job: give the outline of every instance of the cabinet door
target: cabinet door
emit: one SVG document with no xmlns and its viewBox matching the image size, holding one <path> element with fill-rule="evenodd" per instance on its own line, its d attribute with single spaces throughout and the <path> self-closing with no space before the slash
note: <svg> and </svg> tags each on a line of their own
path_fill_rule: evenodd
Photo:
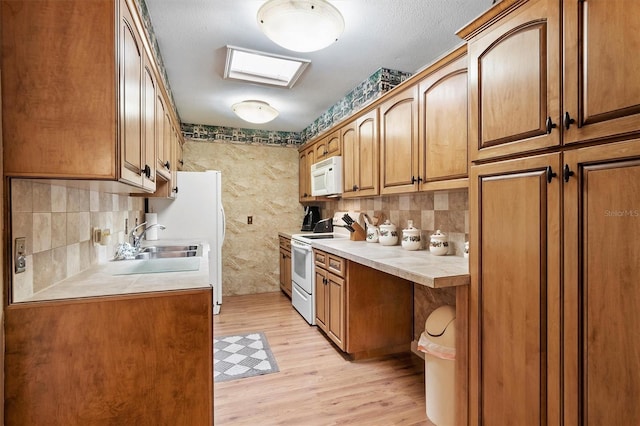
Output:
<svg viewBox="0 0 640 426">
<path fill-rule="evenodd" d="M 566 119 L 573 119 L 574 123 L 567 122 L 568 130 L 565 130 L 564 142 L 568 143 L 605 138 L 609 136 L 640 131 L 640 79 L 637 74 L 640 69 L 640 56 L 636 54 L 640 49 L 640 3 L 632 0 L 615 1 L 605 0 L 590 0 L 588 1 L 562 1 L 564 12 L 564 102 Z"/>
<path fill-rule="evenodd" d="M 369 196 L 378 195 L 379 182 L 378 173 L 379 169 L 378 158 L 379 144 L 378 121 L 378 108 L 356 119 L 356 133 L 358 154 L 357 171 L 357 192 L 358 196 Z"/>
<path fill-rule="evenodd" d="M 560 78 L 559 27 L 559 9 L 557 0 L 540 0 L 527 2 L 471 40 L 468 45 L 469 67 L 469 153 L 472 160 L 486 159 L 560 145 L 559 112 Z"/>
<path fill-rule="evenodd" d="M 327 296 L 327 274 L 326 270 L 316 267 L 314 268 L 315 280 L 315 294 L 316 316 L 316 325 L 326 333 L 328 333 L 327 323 L 328 325 L 328 306 L 329 300 Z"/>
<path fill-rule="evenodd" d="M 467 138 L 468 128 L 467 111 L 468 107 L 467 96 L 467 59 L 465 54 L 421 81 L 419 85 L 419 111 L 421 153 L 420 154 L 420 190 L 442 189 L 440 182 L 465 179 L 457 185 L 465 188 L 468 184 L 467 178 L 468 174 L 467 169 L 468 158 L 467 153 Z M 448 188 L 456 185 L 452 183 Z"/>
<path fill-rule="evenodd" d="M 121 45 L 120 54 L 120 119 L 121 131 L 120 135 L 121 153 L 121 176 L 123 180 L 136 185 L 142 186 L 143 153 L 142 136 L 142 91 L 143 59 L 142 46 L 126 2 L 121 0 L 120 41 Z"/>
<path fill-rule="evenodd" d="M 328 300 L 328 312 L 327 334 L 341 350 L 345 350 L 345 345 L 344 338 L 346 329 L 345 320 L 345 280 L 333 274 L 327 273 L 326 296 Z"/>
<path fill-rule="evenodd" d="M 340 130 L 333 132 L 327 137 L 326 144 L 326 154 L 327 158 L 329 157 L 336 156 L 341 154 L 341 145 Z"/>
<path fill-rule="evenodd" d="M 326 138 L 325 138 L 314 144 L 315 156 L 316 161 L 320 161 L 323 160 L 328 153 L 327 148 Z"/>
<path fill-rule="evenodd" d="M 470 190 L 471 204 L 471 243 L 470 272 L 472 278 L 470 296 L 470 424 L 498 425 L 506 422 L 516 425 L 539 425 L 559 423 L 560 295 L 560 178 L 556 176 L 548 183 L 548 166 L 554 174 L 560 170 L 560 154 L 550 154 L 472 167 Z"/>
<path fill-rule="evenodd" d="M 342 198 L 348 198 L 357 196 L 358 185 L 359 161 L 359 151 L 356 134 L 356 126 L 355 122 L 351 122 L 341 128 L 342 148 L 343 176 L 343 191 Z"/>
<path fill-rule="evenodd" d="M 168 115 L 167 115 L 163 99 L 161 93 L 158 93 L 156 99 L 156 131 L 157 135 L 156 154 L 157 161 L 156 162 L 156 169 L 158 174 L 162 176 L 165 180 L 169 179 L 169 171 L 166 167 L 165 162 L 165 143 L 170 143 L 167 141 L 165 142 L 166 133 L 165 128 L 168 124 Z"/>
<path fill-rule="evenodd" d="M 299 156 L 299 201 L 302 202 L 315 200 L 315 197 L 311 197 L 311 179 L 310 177 L 311 167 L 314 163 L 315 147 L 312 146 L 301 152 Z"/>
<path fill-rule="evenodd" d="M 381 164 L 380 171 L 381 175 L 380 194 L 389 194 L 416 191 L 418 182 L 418 86 L 412 86 L 391 97 L 380 105 L 380 158 Z"/>
<path fill-rule="evenodd" d="M 157 135 L 156 116 L 156 82 L 154 74 L 151 68 L 151 63 L 145 52 L 145 64 L 143 76 L 144 91 L 143 112 L 143 129 L 144 165 L 143 184 L 145 188 L 155 192 L 156 186 L 156 147 L 157 143 L 156 139 Z"/>
<path fill-rule="evenodd" d="M 640 425 L 640 407 L 637 402 L 640 391 L 640 341 L 637 336 L 640 325 L 640 288 L 637 281 L 640 276 L 640 154 L 640 140 L 636 140 L 586 148 L 565 153 L 565 162 L 574 173 L 565 185 L 564 292 L 564 402 L 565 424 L 602 425 Z"/>
<path fill-rule="evenodd" d="M 291 298 L 292 279 L 291 276 L 291 256 L 290 251 L 286 250 L 281 247 L 279 251 L 280 251 L 280 272 L 279 277 L 281 290 Z"/>
</svg>

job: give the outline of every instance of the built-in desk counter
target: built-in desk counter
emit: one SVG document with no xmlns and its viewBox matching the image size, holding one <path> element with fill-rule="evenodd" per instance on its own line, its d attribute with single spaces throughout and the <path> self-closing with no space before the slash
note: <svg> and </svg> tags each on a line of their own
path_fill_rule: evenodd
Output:
<svg viewBox="0 0 640 426">
<path fill-rule="evenodd" d="M 470 284 L 468 259 L 458 256 L 434 256 L 427 250 L 410 251 L 403 249 L 401 245 L 391 246 L 384 246 L 378 243 L 369 243 L 362 241 L 352 241 L 347 238 L 315 240 L 311 243 L 313 247 L 380 271 L 432 288 L 443 288 Z M 288 238 L 293 234 L 302 232 L 289 233 L 282 230 L 279 235 Z"/>
</svg>

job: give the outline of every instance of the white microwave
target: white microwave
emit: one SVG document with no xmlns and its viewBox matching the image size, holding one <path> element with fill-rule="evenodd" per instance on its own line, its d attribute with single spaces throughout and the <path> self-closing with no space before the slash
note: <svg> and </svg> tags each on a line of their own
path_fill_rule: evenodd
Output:
<svg viewBox="0 0 640 426">
<path fill-rule="evenodd" d="M 342 194 L 342 156 L 335 156 L 311 165 L 311 190 L 312 196 L 333 196 Z"/>
</svg>

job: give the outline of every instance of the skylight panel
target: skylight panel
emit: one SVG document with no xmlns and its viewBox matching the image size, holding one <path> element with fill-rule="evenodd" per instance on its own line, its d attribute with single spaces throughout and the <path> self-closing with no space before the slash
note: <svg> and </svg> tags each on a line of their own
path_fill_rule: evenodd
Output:
<svg viewBox="0 0 640 426">
<path fill-rule="evenodd" d="M 261 84 L 291 88 L 311 61 L 308 60 L 277 55 L 231 46 L 227 46 L 227 57 L 225 69 L 224 78 L 246 81 Z"/>
</svg>

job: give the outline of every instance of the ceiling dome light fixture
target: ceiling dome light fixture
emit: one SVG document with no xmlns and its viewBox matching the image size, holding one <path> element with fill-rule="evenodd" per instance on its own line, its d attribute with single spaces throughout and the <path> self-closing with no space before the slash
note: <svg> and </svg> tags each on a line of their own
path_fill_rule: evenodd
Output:
<svg viewBox="0 0 640 426">
<path fill-rule="evenodd" d="M 258 124 L 266 123 L 273 120 L 278 116 L 279 112 L 267 103 L 259 100 L 246 100 L 235 104 L 231 107 L 235 114 L 245 121 Z"/>
<path fill-rule="evenodd" d="M 258 10 L 257 19 L 260 29 L 273 41 L 284 48 L 298 52 L 313 52 L 324 48 L 335 42 L 344 30 L 344 20 L 338 9 L 325 0 L 269 0 Z"/>
</svg>

